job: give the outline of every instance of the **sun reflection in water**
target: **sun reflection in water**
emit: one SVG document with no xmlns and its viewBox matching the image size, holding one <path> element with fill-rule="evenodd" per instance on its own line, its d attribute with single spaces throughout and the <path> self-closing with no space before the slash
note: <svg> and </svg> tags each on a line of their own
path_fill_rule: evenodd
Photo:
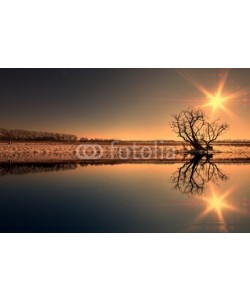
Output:
<svg viewBox="0 0 250 300">
<path fill-rule="evenodd" d="M 235 209 L 233 206 L 228 203 L 228 201 L 227 197 L 231 192 L 230 190 L 225 193 L 222 195 L 217 195 L 213 189 L 210 197 L 203 197 L 202 199 L 206 204 L 206 208 L 204 212 L 203 213 L 204 216 L 210 212 L 213 212 L 217 214 L 219 220 L 221 221 L 223 220 L 223 216 L 222 211 L 229 210 L 230 210 L 234 211 Z"/>
<path fill-rule="evenodd" d="M 200 199 L 204 202 L 205 206 L 204 210 L 199 214 L 195 221 L 196 222 L 200 221 L 206 218 L 209 214 L 215 216 L 217 219 L 218 224 L 223 232 L 227 232 L 227 225 L 225 220 L 225 216 L 226 212 L 230 211 L 233 212 L 239 212 L 238 208 L 230 203 L 229 198 L 229 197 L 235 189 L 232 188 L 227 190 L 226 192 L 221 195 L 215 192 L 215 191 L 211 186 L 211 192 L 210 196 L 204 197 L 206 196 L 202 196 Z"/>
</svg>

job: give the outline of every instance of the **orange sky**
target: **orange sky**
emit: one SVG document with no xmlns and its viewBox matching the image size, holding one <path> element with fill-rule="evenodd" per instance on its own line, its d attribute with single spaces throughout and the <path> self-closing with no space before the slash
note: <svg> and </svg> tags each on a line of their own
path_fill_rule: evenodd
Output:
<svg viewBox="0 0 250 300">
<path fill-rule="evenodd" d="M 223 102 L 223 108 L 219 106 L 214 112 L 213 118 L 221 117 L 221 121 L 227 121 L 230 125 L 230 131 L 220 138 L 225 139 L 250 139 L 250 107 L 249 103 L 250 69 L 233 69 L 229 70 L 217 69 L 189 69 L 183 70 L 177 69 L 4 69 L 0 70 L 1 127 L 77 134 L 79 137 L 148 140 L 156 140 L 177 139 L 170 129 L 171 114 L 191 106 L 198 106 L 206 104 L 210 101 L 208 94 L 216 95 L 221 82 L 225 79 L 221 93 L 221 97 L 228 96 L 235 94 L 236 96 Z M 208 115 L 212 115 L 213 107 L 206 107 Z M 225 78 L 225 73 L 229 75 Z"/>
<path fill-rule="evenodd" d="M 248 86 L 243 81 L 243 87 L 241 87 L 241 81 L 237 82 L 233 80 L 234 70 L 226 70 L 217 70 L 213 73 L 217 80 L 214 80 L 213 86 L 199 81 L 199 76 L 195 74 L 198 70 L 175 70 L 180 76 L 179 81 L 184 80 L 183 85 L 190 84 L 191 89 L 185 95 L 181 90 L 177 88 L 174 95 L 169 95 L 168 89 L 163 96 L 154 100 L 152 96 L 144 99 L 145 103 L 140 105 L 133 105 L 126 109 L 122 109 L 118 116 L 114 115 L 110 120 L 106 120 L 105 126 L 84 135 L 90 138 L 94 136 L 102 138 L 112 138 L 132 140 L 135 139 L 149 140 L 160 139 L 178 139 L 169 126 L 171 119 L 171 113 L 177 112 L 190 106 L 202 106 L 211 120 L 219 118 L 230 125 L 230 130 L 223 135 L 220 139 L 246 139 L 250 138 L 249 105 L 249 95 Z M 225 99 L 221 105 L 215 105 L 207 95 L 207 92 L 214 98 L 217 94 L 220 89 L 220 97 Z M 80 131 L 76 133 L 81 136 L 85 134 Z M 250 84 L 250 74 L 247 78 Z"/>
</svg>

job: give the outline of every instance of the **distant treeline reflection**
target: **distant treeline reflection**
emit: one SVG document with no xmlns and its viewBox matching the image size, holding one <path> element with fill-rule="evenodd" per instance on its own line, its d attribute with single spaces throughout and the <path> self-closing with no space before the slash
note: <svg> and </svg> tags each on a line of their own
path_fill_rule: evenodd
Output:
<svg viewBox="0 0 250 300">
<path fill-rule="evenodd" d="M 77 163 L 73 162 L 61 163 L 14 163 L 8 162 L 10 163 L 0 163 L 0 176 L 17 175 L 33 174 L 37 173 L 50 172 L 54 172 L 71 170 L 75 170 L 78 166 L 82 167 L 86 167 L 90 165 L 113 165 L 117 163 L 115 162 L 109 162 L 101 163 L 91 162 Z"/>
<path fill-rule="evenodd" d="M 17 175 L 21 175 L 33 173 L 52 172 L 67 170 L 73 170 L 77 168 L 77 164 L 73 163 L 50 163 L 20 164 L 16 164 L 8 163 L 10 164 L 4 163 L 6 164 L 0 164 L 0 176 Z"/>
</svg>

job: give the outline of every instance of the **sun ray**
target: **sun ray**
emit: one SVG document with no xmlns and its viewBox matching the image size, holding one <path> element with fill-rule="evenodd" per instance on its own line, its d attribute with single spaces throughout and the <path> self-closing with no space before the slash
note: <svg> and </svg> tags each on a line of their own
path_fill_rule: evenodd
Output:
<svg viewBox="0 0 250 300">
<path fill-rule="evenodd" d="M 225 70 L 227 71 L 223 71 L 225 72 L 223 73 L 218 85 L 217 94 L 220 95 L 222 94 L 224 87 L 226 83 L 226 81 L 228 77 L 229 74 L 229 70 Z"/>
<path fill-rule="evenodd" d="M 197 81 L 185 70 L 177 69 L 176 72 L 182 77 L 186 80 L 198 90 L 204 95 L 207 97 L 211 97 L 212 95 L 204 86 Z"/>
<path fill-rule="evenodd" d="M 245 89 L 238 91 L 228 95 L 228 96 L 225 97 L 226 100 L 233 100 L 231 99 L 237 100 L 235 99 L 240 98 L 246 95 L 247 95 L 247 90 Z"/>
</svg>

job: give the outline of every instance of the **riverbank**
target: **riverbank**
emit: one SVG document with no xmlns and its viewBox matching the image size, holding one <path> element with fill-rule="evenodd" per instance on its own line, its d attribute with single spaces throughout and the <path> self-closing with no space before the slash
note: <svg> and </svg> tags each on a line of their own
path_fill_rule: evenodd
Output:
<svg viewBox="0 0 250 300">
<path fill-rule="evenodd" d="M 172 142 L 161 144 L 156 144 L 152 142 L 144 143 L 146 142 L 121 142 L 117 143 L 107 142 L 98 143 L 66 142 L 17 142 L 12 144 L 4 143 L 0 143 L 0 163 L 7 163 L 11 162 L 15 163 L 50 162 L 74 162 L 89 161 L 112 162 L 116 161 L 127 162 L 133 161 L 137 162 L 164 161 L 181 161 L 191 159 L 192 155 L 183 149 L 183 145 L 180 143 L 173 144 Z M 214 151 L 210 153 L 215 161 L 230 160 L 239 160 L 244 161 L 244 159 L 248 160 L 250 157 L 250 146 L 240 144 L 228 145 L 223 144 L 214 146 Z"/>
</svg>

